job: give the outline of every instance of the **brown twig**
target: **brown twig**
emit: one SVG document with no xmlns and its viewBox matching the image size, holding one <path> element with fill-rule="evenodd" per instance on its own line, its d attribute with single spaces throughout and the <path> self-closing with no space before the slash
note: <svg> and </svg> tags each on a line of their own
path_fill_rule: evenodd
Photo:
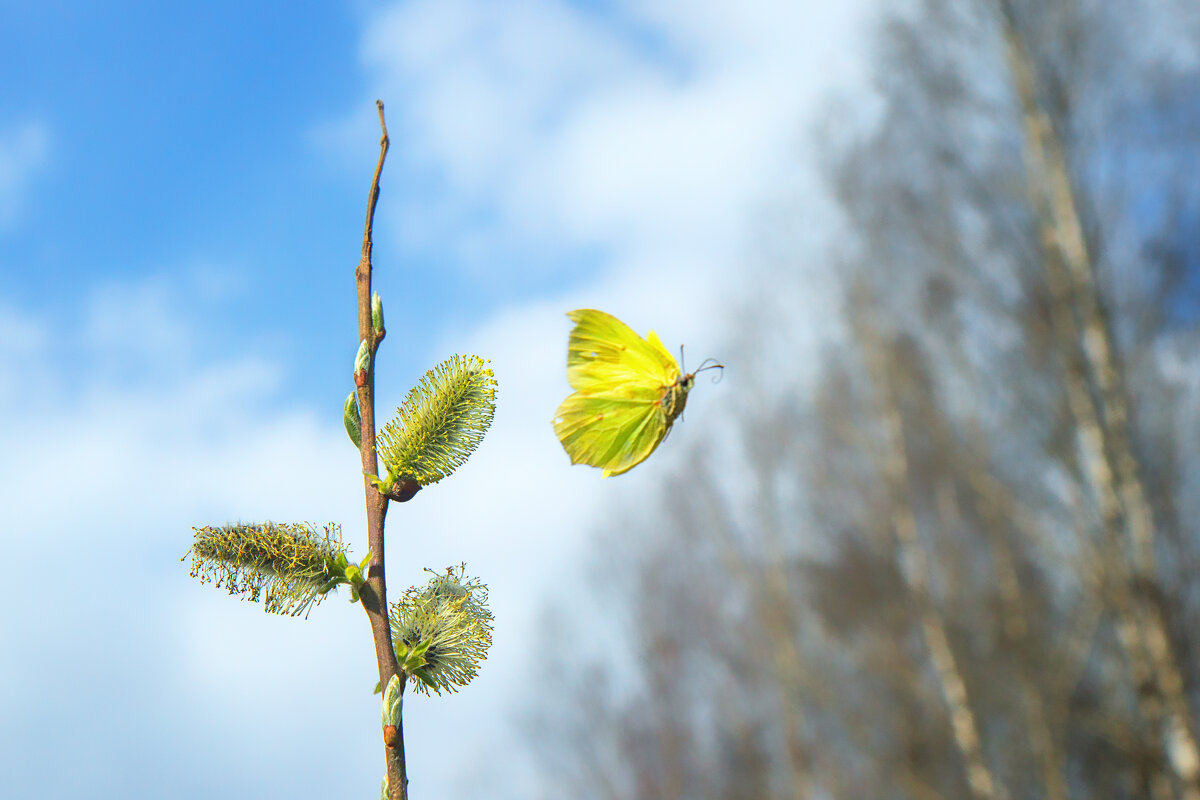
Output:
<svg viewBox="0 0 1200 800">
<path fill-rule="evenodd" d="M 380 687 L 385 689 L 393 675 L 399 674 L 402 685 L 406 677 L 399 669 L 391 637 L 388 615 L 384 560 L 384 523 L 388 502 L 365 476 L 378 473 L 374 416 L 374 386 L 375 354 L 386 332 L 374 330 L 371 311 L 372 289 L 372 234 L 374 214 L 379 194 L 379 180 L 389 146 L 383 103 L 376 100 L 381 129 L 380 152 L 369 193 L 361 256 L 356 272 L 359 341 L 367 340 L 371 357 L 364 379 L 356 381 L 361 423 L 361 461 L 364 474 L 367 526 L 371 558 L 367 582 L 359 594 L 371 626 L 377 658 Z M 391 798 L 395 800 L 408 800 L 402 722 L 398 719 L 394 738 L 385 744 L 386 766 Z"/>
<path fill-rule="evenodd" d="M 975 706 L 969 696 L 959 661 L 951 645 L 944 616 L 933 600 L 930 564 L 919 537 L 917 517 L 907 490 L 910 483 L 910 470 L 903 417 L 895 389 L 894 367 L 888 358 L 882 337 L 868 322 L 873 300 L 865 286 L 856 289 L 857 312 L 851 323 L 863 349 L 869 376 L 873 385 L 877 411 L 883 423 L 883 441 L 879 453 L 884 481 L 893 505 L 891 526 L 902 560 L 901 575 L 915 602 L 926 649 L 939 683 L 949 714 L 953 739 L 962 759 L 970 796 L 976 800 L 1006 800 L 1010 794 L 986 763 Z"/>
</svg>

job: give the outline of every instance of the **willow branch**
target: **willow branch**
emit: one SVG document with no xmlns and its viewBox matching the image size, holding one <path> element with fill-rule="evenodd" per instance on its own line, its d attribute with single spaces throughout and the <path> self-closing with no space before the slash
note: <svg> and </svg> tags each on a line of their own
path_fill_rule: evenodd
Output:
<svg viewBox="0 0 1200 800">
<path fill-rule="evenodd" d="M 402 682 L 406 679 L 399 669 L 392 642 L 388 614 L 385 576 L 384 525 L 388 502 L 365 476 L 377 474 L 376 433 L 374 410 L 374 390 L 375 354 L 386 332 L 374 329 L 371 312 L 373 223 L 379 192 L 379 182 L 389 145 L 383 103 L 377 100 L 377 109 L 381 128 L 380 151 L 369 193 L 360 261 L 356 270 L 358 325 L 358 340 L 367 342 L 371 357 L 364 375 L 356 376 L 357 396 L 361 420 L 361 440 L 360 449 L 365 497 L 368 538 L 371 557 L 367 582 L 359 594 L 370 623 L 376 652 L 380 687 L 386 687 L 393 676 L 399 674 Z M 395 800 L 408 800 L 402 726 L 402 720 L 398 720 L 395 740 L 385 744 L 386 765 L 391 797 Z"/>
</svg>

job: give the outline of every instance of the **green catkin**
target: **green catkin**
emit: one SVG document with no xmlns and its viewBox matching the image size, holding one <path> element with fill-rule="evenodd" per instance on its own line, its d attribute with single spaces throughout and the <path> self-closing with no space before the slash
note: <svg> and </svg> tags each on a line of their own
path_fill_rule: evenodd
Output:
<svg viewBox="0 0 1200 800">
<path fill-rule="evenodd" d="M 487 587 L 476 579 L 467 579 L 461 566 L 438 573 L 422 588 L 410 588 L 399 602 L 392 605 L 390 620 L 398 661 L 413 680 L 414 690 L 424 694 L 446 691 L 453 693 L 473 679 L 491 644 L 491 613 L 487 607 Z"/>
<path fill-rule="evenodd" d="M 380 430 L 378 437 L 378 451 L 391 479 L 411 478 L 421 486 L 433 484 L 448 476 L 476 449 L 491 423 L 495 410 L 495 380 L 491 369 L 484 367 L 487 362 L 476 356 L 460 356 L 456 355 L 428 371 L 409 393 L 397 411 L 397 416 Z"/>
<path fill-rule="evenodd" d="M 189 551 L 192 560 L 190 574 L 204 583 L 211 583 L 247 600 L 263 603 L 266 612 L 295 616 L 305 613 L 339 582 L 345 568 L 339 565 L 339 557 L 347 552 L 340 539 L 340 526 L 325 525 L 323 533 L 310 525 L 279 524 L 268 522 L 260 525 L 244 524 L 196 528 L 194 541 Z"/>
</svg>

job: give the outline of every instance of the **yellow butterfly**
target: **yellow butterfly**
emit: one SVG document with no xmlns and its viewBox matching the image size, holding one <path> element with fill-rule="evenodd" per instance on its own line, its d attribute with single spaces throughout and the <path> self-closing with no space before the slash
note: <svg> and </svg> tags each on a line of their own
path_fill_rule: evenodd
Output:
<svg viewBox="0 0 1200 800">
<path fill-rule="evenodd" d="M 569 383 L 575 391 L 558 406 L 554 421 L 555 432 L 573 464 L 582 463 L 603 469 L 603 477 L 622 474 L 646 459 L 665 438 L 676 418 L 682 413 L 697 372 L 724 365 L 706 362 L 693 373 L 683 374 L 679 364 L 652 330 L 644 340 L 614 316 L 594 309 L 579 309 L 567 314 L 576 324 L 569 337 L 567 362 Z"/>
</svg>

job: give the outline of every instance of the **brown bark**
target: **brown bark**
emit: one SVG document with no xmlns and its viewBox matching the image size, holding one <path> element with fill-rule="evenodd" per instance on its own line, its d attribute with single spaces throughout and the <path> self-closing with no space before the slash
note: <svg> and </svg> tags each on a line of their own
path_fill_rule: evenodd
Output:
<svg viewBox="0 0 1200 800">
<path fill-rule="evenodd" d="M 365 495 L 367 529 L 371 559 L 366 584 L 360 592 L 361 601 L 370 623 L 376 652 L 380 687 L 385 688 L 393 676 L 399 674 L 402 685 L 406 677 L 399 669 L 392 641 L 388 616 L 384 560 L 384 523 L 389 500 L 379 493 L 365 475 L 378 473 L 374 408 L 374 388 L 375 354 L 386 331 L 375 331 L 372 324 L 371 304 L 372 294 L 372 234 L 375 209 L 379 194 L 379 181 L 389 144 L 382 100 L 376 102 L 382 132 L 379 157 L 370 188 L 360 262 L 356 270 L 359 341 L 367 340 L 371 358 L 364 377 L 356 381 L 361 424 L 361 457 Z M 394 746 L 385 745 L 386 768 L 392 800 L 408 800 L 402 720 L 397 720 Z"/>
</svg>

